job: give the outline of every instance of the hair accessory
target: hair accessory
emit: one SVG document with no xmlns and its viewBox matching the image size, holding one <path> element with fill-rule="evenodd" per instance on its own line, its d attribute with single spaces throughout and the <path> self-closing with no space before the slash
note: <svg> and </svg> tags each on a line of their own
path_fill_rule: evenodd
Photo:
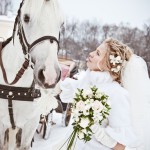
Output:
<svg viewBox="0 0 150 150">
<path fill-rule="evenodd" d="M 118 72 L 121 70 L 121 65 L 119 65 L 123 63 L 123 61 L 120 56 L 115 57 L 114 55 L 111 55 L 109 56 L 110 62 L 111 64 L 113 64 L 113 66 L 115 66 L 115 67 L 111 68 L 111 71 L 117 73 Z M 117 65 L 116 64 L 117 64 Z M 115 65 L 116 65 L 116 66 Z"/>
<path fill-rule="evenodd" d="M 111 71 L 116 73 L 120 71 L 121 67 L 119 64 L 116 68 L 111 68 Z"/>
<path fill-rule="evenodd" d="M 120 56 L 115 57 L 114 55 L 110 55 L 109 57 L 110 59 L 110 63 L 112 63 L 114 65 L 122 63 L 123 61 Z"/>
</svg>

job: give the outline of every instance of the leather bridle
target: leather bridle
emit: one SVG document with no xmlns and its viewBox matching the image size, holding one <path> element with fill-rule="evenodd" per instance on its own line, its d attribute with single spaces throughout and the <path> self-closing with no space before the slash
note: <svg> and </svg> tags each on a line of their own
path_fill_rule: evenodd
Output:
<svg viewBox="0 0 150 150">
<path fill-rule="evenodd" d="M 27 38 L 26 38 L 23 26 L 22 25 L 21 29 L 19 29 L 18 35 L 19 33 L 19 38 L 23 39 L 23 40 L 19 42 L 23 42 L 24 41 L 23 45 L 26 45 L 27 48 L 25 50 L 22 46 L 23 50 L 23 52 L 26 56 L 27 53 L 30 53 L 33 48 L 34 47 L 38 44 L 46 40 L 49 40 L 51 44 L 52 43 L 55 41 L 57 43 L 58 47 L 59 50 L 59 40 L 57 40 L 57 38 L 53 36 L 44 36 L 39 38 L 30 44 L 29 43 L 27 40 Z"/>
<path fill-rule="evenodd" d="M 8 38 L 6 41 L 2 42 L 0 42 L 0 67 L 1 67 L 4 80 L 7 85 L 1 85 L 0 83 L 0 98 L 7 99 L 8 101 L 8 109 L 10 118 L 10 122 L 13 129 L 17 128 L 16 127 L 13 114 L 13 100 L 32 101 L 36 98 L 40 97 L 41 95 L 40 90 L 35 89 L 35 85 L 34 80 L 30 88 L 17 87 L 11 86 L 17 83 L 24 73 L 25 71 L 29 66 L 31 60 L 30 55 L 30 53 L 35 46 L 42 42 L 46 40 L 49 40 L 51 45 L 54 42 L 56 42 L 58 46 L 58 51 L 59 49 L 59 41 L 56 37 L 52 36 L 44 36 L 39 38 L 32 43 L 30 45 L 26 37 L 23 26 L 21 23 L 21 8 L 24 2 L 24 0 L 21 1 L 20 7 L 18 11 L 18 14 L 15 20 L 14 26 L 13 33 L 12 37 Z M 18 25 L 18 34 L 20 43 L 22 47 L 23 52 L 25 56 L 25 58 L 24 62 L 16 75 L 14 80 L 10 83 L 8 81 L 6 72 L 5 68 L 3 64 L 2 55 L 3 48 L 11 41 L 13 40 L 14 43 L 16 28 Z M 59 33 L 59 37 L 60 39 L 60 35 Z"/>
<path fill-rule="evenodd" d="M 18 34 L 20 43 L 22 47 L 23 52 L 25 56 L 25 60 L 15 77 L 15 79 L 10 83 L 8 81 L 6 72 L 3 64 L 2 57 L 2 49 L 0 49 L 0 65 L 2 69 L 3 76 L 5 83 L 9 84 L 9 85 L 13 85 L 17 83 L 24 73 L 25 71 L 29 66 L 30 60 L 31 62 L 30 53 L 35 46 L 42 42 L 46 40 L 49 40 L 51 45 L 54 42 L 56 42 L 58 46 L 58 51 L 59 49 L 59 40 L 57 40 L 57 38 L 53 36 L 49 36 L 49 35 L 41 37 L 37 39 L 33 42 L 30 45 L 26 37 L 23 26 L 21 23 L 20 18 L 19 18 L 17 23 L 18 25 Z M 59 39 L 60 37 L 60 32 L 59 34 Z M 13 39 L 14 41 L 14 36 Z"/>
</svg>

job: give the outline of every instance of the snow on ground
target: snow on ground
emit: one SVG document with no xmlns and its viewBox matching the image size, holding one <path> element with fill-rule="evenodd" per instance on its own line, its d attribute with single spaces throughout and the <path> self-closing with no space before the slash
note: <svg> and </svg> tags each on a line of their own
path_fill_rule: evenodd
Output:
<svg viewBox="0 0 150 150">
<path fill-rule="evenodd" d="M 53 150 L 53 146 L 54 147 L 60 142 L 64 141 L 65 136 L 66 138 L 69 137 L 71 128 L 71 121 L 70 124 L 68 127 L 63 127 L 61 122 L 62 120 L 62 114 L 58 113 L 55 113 L 54 111 L 53 116 L 53 121 L 57 124 L 53 126 L 51 132 L 50 136 L 48 140 L 43 139 L 42 137 L 43 136 L 36 133 L 35 134 L 34 138 L 33 147 L 32 146 L 31 150 Z"/>
</svg>

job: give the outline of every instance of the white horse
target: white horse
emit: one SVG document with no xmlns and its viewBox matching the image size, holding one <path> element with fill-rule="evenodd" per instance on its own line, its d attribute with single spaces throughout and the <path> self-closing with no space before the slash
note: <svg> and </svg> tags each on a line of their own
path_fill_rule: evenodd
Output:
<svg viewBox="0 0 150 150">
<path fill-rule="evenodd" d="M 63 22 L 62 14 L 60 10 L 59 5 L 57 0 L 23 0 L 18 11 L 18 14 L 15 21 L 14 29 L 12 38 L 8 39 L 2 46 L 3 48 L 0 52 L 0 119 L 0 150 L 29 150 L 30 148 L 31 141 L 38 125 L 39 121 L 39 117 L 41 113 L 39 107 L 38 97 L 40 96 L 40 93 L 36 93 L 36 91 L 33 86 L 33 79 L 40 87 L 47 88 L 53 88 L 60 79 L 60 69 L 57 57 L 58 48 L 59 42 L 58 43 L 60 27 Z M 34 64 L 34 69 L 30 68 L 32 63 Z"/>
</svg>

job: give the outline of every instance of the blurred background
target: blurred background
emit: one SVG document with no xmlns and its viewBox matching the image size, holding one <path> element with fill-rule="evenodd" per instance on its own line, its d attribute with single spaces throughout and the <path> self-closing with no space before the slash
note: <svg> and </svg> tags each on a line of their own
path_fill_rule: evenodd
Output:
<svg viewBox="0 0 150 150">
<path fill-rule="evenodd" d="M 105 38 L 110 37 L 116 38 L 126 44 L 133 49 L 134 52 L 144 58 L 147 63 L 150 75 L 150 0 L 87 0 L 59 0 L 65 17 L 65 21 L 64 25 L 61 30 L 61 48 L 59 52 L 59 56 L 65 59 L 70 59 L 75 60 L 78 64 L 79 68 L 86 69 L 85 60 L 89 52 L 95 50 L 96 48 Z M 0 0 L 0 37 L 8 38 L 12 33 L 13 23 L 19 4 L 21 0 Z"/>
</svg>

